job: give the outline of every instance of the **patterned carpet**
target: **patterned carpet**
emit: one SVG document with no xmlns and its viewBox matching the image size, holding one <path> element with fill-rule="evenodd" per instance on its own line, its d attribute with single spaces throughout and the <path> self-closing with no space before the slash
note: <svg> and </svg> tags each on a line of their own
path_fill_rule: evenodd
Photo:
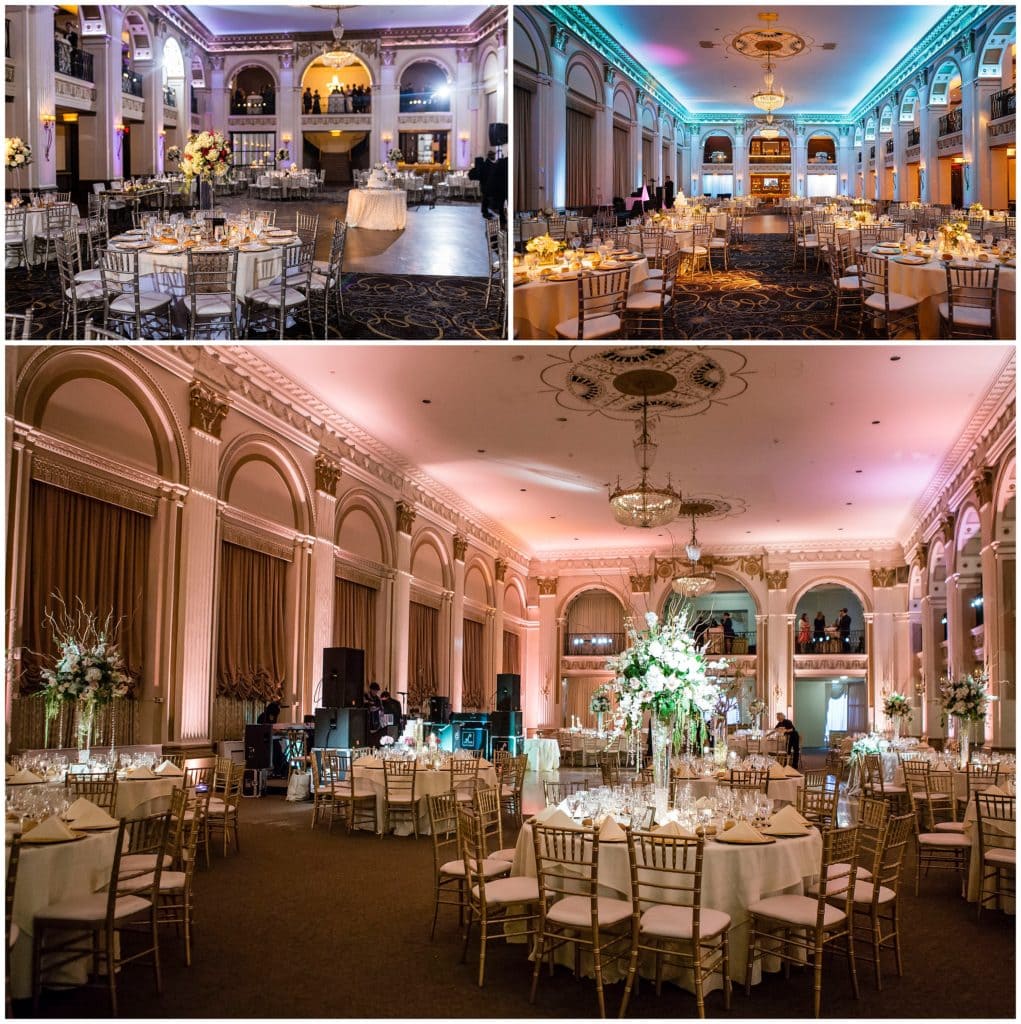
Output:
<svg viewBox="0 0 1021 1024">
<path fill-rule="evenodd" d="M 748 235 L 746 240 L 731 248 L 729 272 L 718 269 L 722 262 L 715 256 L 712 278 L 704 271 L 690 278 L 684 268 L 676 299 L 676 331 L 669 340 L 775 340 L 821 340 L 858 338 L 858 316 L 852 311 L 841 316 L 840 330 L 833 332 L 833 291 L 827 268 L 817 272 L 810 257 L 807 272 L 791 266 L 792 242 L 782 235 Z"/>
<path fill-rule="evenodd" d="M 498 301 L 494 298 L 489 309 L 485 308 L 486 281 L 478 278 L 364 274 L 348 274 L 344 281 L 345 314 L 339 325 L 334 318 L 329 335 L 331 339 L 362 340 L 499 340 L 504 337 Z M 55 267 L 51 267 L 50 274 L 44 275 L 38 268 L 29 279 L 23 269 L 6 271 L 6 312 L 20 314 L 33 307 L 32 339 L 65 340 L 60 338 L 60 297 Z M 304 319 L 289 328 L 285 336 L 288 341 L 322 337 L 323 328 L 314 315 L 315 332 L 311 335 Z M 253 332 L 252 340 L 273 340 Z"/>
</svg>

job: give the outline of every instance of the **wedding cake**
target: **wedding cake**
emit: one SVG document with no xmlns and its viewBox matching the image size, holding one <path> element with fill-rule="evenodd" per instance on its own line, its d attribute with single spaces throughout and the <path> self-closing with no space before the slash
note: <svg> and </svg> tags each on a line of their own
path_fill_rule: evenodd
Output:
<svg viewBox="0 0 1021 1024">
<path fill-rule="evenodd" d="M 385 171 L 381 168 L 377 167 L 372 169 L 367 180 L 366 187 L 375 189 L 388 188 L 390 185 L 389 179 Z"/>
</svg>

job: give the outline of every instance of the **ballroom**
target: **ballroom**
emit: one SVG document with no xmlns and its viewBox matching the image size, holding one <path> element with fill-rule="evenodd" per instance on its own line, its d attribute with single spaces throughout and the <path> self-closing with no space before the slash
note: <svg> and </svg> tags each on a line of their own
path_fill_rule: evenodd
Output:
<svg viewBox="0 0 1021 1024">
<path fill-rule="evenodd" d="M 1013 345 L 877 346 L 8 346 L 5 353 L 7 1016 L 64 1018 L 313 1017 L 717 1017 L 915 1018 L 927 1007 L 959 1019 L 1014 1019 L 1016 357 Z M 643 881 L 654 848 L 679 856 L 667 883 Z M 783 951 L 795 961 L 786 977 L 768 936 L 800 913 Z M 629 690 L 627 664 L 641 650 L 650 660 Z M 647 899 L 670 921 L 656 926 Z"/>
<path fill-rule="evenodd" d="M 507 7 L 480 5 L 142 5 L 7 5 L 5 9 L 5 276 L 8 337 L 43 339 L 124 338 L 138 340 L 503 339 L 508 107 Z"/>
<path fill-rule="evenodd" d="M 621 337 L 698 340 L 1014 338 L 1015 331 L 1016 163 L 1015 117 L 1016 8 L 996 5 L 803 5 L 775 8 L 721 5 L 545 5 L 514 8 L 514 338 L 596 340 Z"/>
</svg>

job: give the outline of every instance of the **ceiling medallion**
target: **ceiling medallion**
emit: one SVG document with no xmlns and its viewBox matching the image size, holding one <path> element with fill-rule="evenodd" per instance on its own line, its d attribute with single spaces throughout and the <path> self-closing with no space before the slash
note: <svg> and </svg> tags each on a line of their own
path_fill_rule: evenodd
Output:
<svg viewBox="0 0 1021 1024">
<path fill-rule="evenodd" d="M 747 27 L 725 39 L 728 48 L 741 55 L 757 61 L 767 57 L 778 59 L 784 59 L 796 56 L 811 48 L 812 40 L 793 31 L 776 25 L 779 17 L 775 12 L 763 12 L 758 15 L 761 25 Z"/>
<path fill-rule="evenodd" d="M 723 404 L 743 394 L 747 387 L 745 354 L 734 350 L 715 348 L 688 348 L 677 346 L 637 346 L 609 349 L 597 349 L 579 346 L 571 349 L 567 357 L 557 360 L 542 371 L 541 380 L 556 392 L 557 405 L 573 411 L 602 414 L 613 419 L 633 420 L 641 414 L 644 402 L 650 411 L 661 416 L 691 416 L 703 414 L 716 404 Z M 622 391 L 615 386 L 616 379 L 628 368 L 651 369 L 668 373 L 676 381 L 667 392 L 643 396 Z"/>
</svg>

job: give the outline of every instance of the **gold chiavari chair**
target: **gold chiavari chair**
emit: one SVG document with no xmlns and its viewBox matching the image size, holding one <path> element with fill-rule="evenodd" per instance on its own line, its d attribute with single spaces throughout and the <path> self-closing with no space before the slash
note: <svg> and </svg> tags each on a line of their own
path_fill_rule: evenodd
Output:
<svg viewBox="0 0 1021 1024">
<path fill-rule="evenodd" d="M 500 801 L 502 811 L 510 815 L 520 824 L 523 816 L 523 793 L 525 778 L 528 768 L 527 754 L 518 754 L 508 762 L 503 777 L 499 782 L 499 789 Z"/>
<path fill-rule="evenodd" d="M 583 781 L 561 781 L 553 782 L 543 780 L 545 806 L 556 806 L 570 795 L 586 788 L 587 783 Z"/>
<path fill-rule="evenodd" d="M 341 751 L 330 749 L 325 752 L 328 782 L 331 788 L 331 799 L 329 825 L 331 831 L 335 812 L 339 810 L 343 813 L 348 833 L 362 825 L 370 824 L 373 831 L 378 831 L 377 794 L 370 782 L 356 775 L 354 769 L 357 759 L 354 751 Z"/>
<path fill-rule="evenodd" d="M 993 901 L 997 910 L 1003 909 L 1003 897 L 1016 898 L 1016 797 L 980 792 L 975 793 L 977 829 L 981 870 L 981 881 L 977 911 L 980 919 L 982 908 Z"/>
<path fill-rule="evenodd" d="M 394 817 L 410 817 L 414 836 L 418 837 L 417 821 L 418 817 L 418 796 L 416 791 L 417 773 L 417 763 L 413 761 L 404 761 L 393 759 L 383 759 L 384 779 L 384 822 L 381 835 L 386 835 L 389 831 Z"/>
<path fill-rule="evenodd" d="M 68 794 L 72 799 L 84 798 L 95 804 L 114 816 L 117 794 L 118 783 L 116 771 L 86 773 L 68 772 L 65 778 L 65 783 Z"/>
<path fill-rule="evenodd" d="M 930 869 L 950 870 L 959 874 L 963 888 L 971 849 L 971 841 L 962 831 L 936 829 L 936 815 L 948 812 L 956 818 L 956 807 L 953 797 L 953 778 L 951 773 L 930 772 L 925 781 L 927 821 L 930 831 L 921 833 L 916 819 L 916 841 L 915 896 L 919 891 L 919 885 L 923 872 L 927 875 Z"/>
</svg>

